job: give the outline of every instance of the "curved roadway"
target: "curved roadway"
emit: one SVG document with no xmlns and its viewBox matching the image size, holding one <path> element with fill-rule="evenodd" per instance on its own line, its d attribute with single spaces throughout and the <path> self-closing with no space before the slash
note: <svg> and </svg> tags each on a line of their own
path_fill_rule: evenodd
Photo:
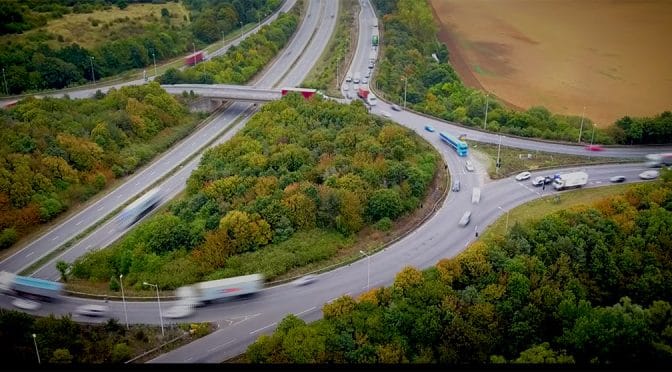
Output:
<svg viewBox="0 0 672 372">
<path fill-rule="evenodd" d="M 393 113 L 392 119 L 413 129 L 436 147 L 451 171 L 451 175 L 462 180 L 462 191 L 449 194 L 435 214 L 416 230 L 383 250 L 367 258 L 321 275 L 315 283 L 300 288 L 287 284 L 265 289 L 258 295 L 245 301 L 228 301 L 199 309 L 195 314 L 178 322 L 201 321 L 216 321 L 219 327 L 214 333 L 156 358 L 153 362 L 195 363 L 200 362 L 220 362 L 241 353 L 261 334 L 270 333 L 285 315 L 292 312 L 307 321 L 320 319 L 322 305 L 342 295 L 355 295 L 369 288 L 391 284 L 397 272 L 407 265 L 424 268 L 435 264 L 439 259 L 456 255 L 474 239 L 474 228 L 480 230 L 492 222 L 502 213 L 518 205 L 539 197 L 543 193 L 556 193 L 550 189 L 533 188 L 528 181 L 518 182 L 511 178 L 487 182 L 482 169 L 472 173 L 463 171 L 463 158 L 458 158 L 453 150 L 439 140 L 437 133 L 430 133 L 421 129 L 430 119 L 404 111 Z M 587 187 L 596 187 L 608 182 L 610 176 L 618 174 L 635 180 L 644 167 L 642 164 L 581 167 L 591 175 Z M 155 302 L 127 302 L 128 321 L 134 323 L 159 323 L 158 308 Z M 36 313 L 44 315 L 51 313 L 58 314 L 72 312 L 76 306 L 94 301 L 75 298 L 67 298 L 60 302 L 46 305 Z M 501 142 L 510 146 L 551 151 L 570 153 L 569 148 L 577 146 L 557 145 L 516 138 L 513 143 Z M 170 190 L 166 197 L 173 196 L 184 187 L 184 181 L 199 159 L 194 159 L 172 177 L 163 187 Z M 325 26 L 337 10 L 335 1 L 326 1 L 323 11 L 319 12 L 312 7 L 319 2 L 310 2 L 309 15 L 321 17 L 321 25 Z M 299 83 L 310 66 L 296 63 L 283 82 L 287 85 Z M 460 128 L 454 129 L 468 134 L 469 138 L 495 143 L 499 140 L 498 136 Z M 609 154 L 610 149 L 599 155 L 628 157 L 641 154 L 635 149 L 616 149 L 613 154 Z M 457 223 L 463 211 L 469 209 L 473 211 L 471 223 L 466 228 L 458 228 Z M 125 318 L 122 302 L 110 302 L 112 315 L 123 322 Z M 471 187 L 482 187 L 481 203 L 471 204 Z M 334 23 L 327 30 L 323 27 L 318 28 L 315 40 L 327 40 Z M 357 47 L 367 64 L 370 38 Z M 91 236 L 113 239 L 114 233 L 107 232 L 105 225 Z M 234 104 L 232 109 L 239 113 L 251 113 L 249 104 Z M 293 44 L 281 56 L 277 62 L 298 52 Z M 245 123 L 243 119 L 219 141 L 224 141 Z M 439 121 L 433 121 L 438 130 L 450 128 L 450 124 Z M 381 102 L 372 112 L 389 111 L 387 104 Z M 1 307 L 10 307 L 10 298 L 3 295 L 0 299 Z M 285 60 L 286 64 L 276 63 L 273 68 L 283 70 L 292 63 Z M 308 47 L 304 55 L 314 51 L 318 57 L 322 49 Z M 161 302 L 164 310 L 171 306 L 171 302 Z M 312 22 L 308 16 L 301 28 Z M 371 10 L 368 4 L 362 11 Z M 363 60 L 355 58 L 355 65 Z"/>
</svg>

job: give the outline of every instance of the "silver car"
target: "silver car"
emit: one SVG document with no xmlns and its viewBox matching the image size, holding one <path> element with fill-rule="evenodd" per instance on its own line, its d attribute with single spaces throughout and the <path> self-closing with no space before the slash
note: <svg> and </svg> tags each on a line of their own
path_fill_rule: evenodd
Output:
<svg viewBox="0 0 672 372">
<path fill-rule="evenodd" d="M 471 211 L 466 211 L 463 215 L 458 224 L 459 226 L 463 227 L 470 223 Z"/>
<path fill-rule="evenodd" d="M 78 307 L 75 311 L 78 314 L 84 316 L 92 316 L 90 317 L 104 316 L 108 313 L 109 309 L 108 307 L 103 305 L 90 304 L 88 305 L 83 305 Z"/>
</svg>

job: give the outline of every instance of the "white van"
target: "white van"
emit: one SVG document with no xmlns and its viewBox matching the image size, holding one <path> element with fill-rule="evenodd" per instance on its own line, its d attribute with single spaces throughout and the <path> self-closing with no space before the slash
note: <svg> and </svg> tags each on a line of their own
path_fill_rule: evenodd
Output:
<svg viewBox="0 0 672 372">
<path fill-rule="evenodd" d="M 374 95 L 370 94 L 369 95 L 367 98 L 367 103 L 371 106 L 375 106 L 377 103 L 377 99 Z"/>
<path fill-rule="evenodd" d="M 458 224 L 459 226 L 463 227 L 467 225 L 470 221 L 471 211 L 466 211 L 463 215 Z"/>
<path fill-rule="evenodd" d="M 352 82 L 352 78 L 351 75 L 347 75 L 345 81 L 345 82 L 349 83 Z"/>
<path fill-rule="evenodd" d="M 359 84 L 360 82 L 360 75 L 357 71 L 354 76 L 353 81 L 355 84 Z"/>
</svg>

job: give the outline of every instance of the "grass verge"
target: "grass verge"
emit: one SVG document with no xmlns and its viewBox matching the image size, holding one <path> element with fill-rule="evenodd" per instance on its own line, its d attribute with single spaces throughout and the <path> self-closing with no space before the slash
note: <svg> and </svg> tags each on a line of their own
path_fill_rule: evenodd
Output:
<svg viewBox="0 0 672 372">
<path fill-rule="evenodd" d="M 488 173 L 491 179 L 497 179 L 504 178 L 519 172 L 571 166 L 603 164 L 608 163 L 619 163 L 637 161 L 640 159 L 613 158 L 572 155 L 522 149 L 502 146 L 500 153 L 500 162 L 501 166 L 499 170 L 495 168 L 498 150 L 498 145 L 470 141 L 473 150 L 486 155 L 488 159 Z"/>
</svg>

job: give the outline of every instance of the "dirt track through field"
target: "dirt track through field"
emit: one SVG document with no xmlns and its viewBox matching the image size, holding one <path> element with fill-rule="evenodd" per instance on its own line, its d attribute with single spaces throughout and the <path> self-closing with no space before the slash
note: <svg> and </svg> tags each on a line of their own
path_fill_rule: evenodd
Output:
<svg viewBox="0 0 672 372">
<path fill-rule="evenodd" d="M 669 46 L 672 33 L 672 1 L 665 0 L 429 0 L 441 24 L 440 39 L 448 45 L 452 64 L 467 85 L 488 91 L 514 106 L 526 108 L 537 105 L 544 105 L 553 112 L 580 116 L 585 106 L 585 115 L 604 128 L 623 116 L 651 116 L 672 108 L 672 50 Z"/>
</svg>

